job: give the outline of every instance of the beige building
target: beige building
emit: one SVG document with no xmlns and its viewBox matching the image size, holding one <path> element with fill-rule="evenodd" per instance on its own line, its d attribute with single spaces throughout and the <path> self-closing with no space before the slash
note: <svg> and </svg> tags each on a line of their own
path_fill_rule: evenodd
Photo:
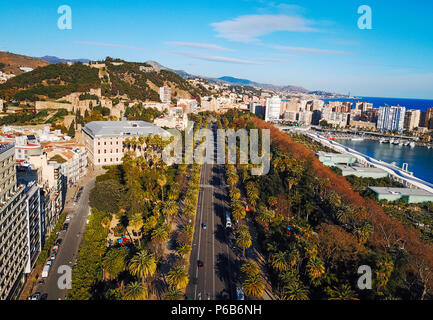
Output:
<svg viewBox="0 0 433 320">
<path fill-rule="evenodd" d="M 95 121 L 87 124 L 82 130 L 84 143 L 87 151 L 89 164 L 94 166 L 113 165 L 121 164 L 125 149 L 124 148 L 124 139 L 141 136 L 155 135 L 168 136 L 169 133 L 155 125 L 144 121 Z"/>
<path fill-rule="evenodd" d="M 421 111 L 419 110 L 406 110 L 404 122 L 404 129 L 411 131 L 414 129 L 419 127 L 420 123 L 421 115 Z"/>
</svg>

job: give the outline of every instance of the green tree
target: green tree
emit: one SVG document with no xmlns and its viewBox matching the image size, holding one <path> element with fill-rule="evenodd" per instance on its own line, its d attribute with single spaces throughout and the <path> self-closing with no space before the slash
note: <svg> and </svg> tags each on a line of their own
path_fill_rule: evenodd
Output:
<svg viewBox="0 0 433 320">
<path fill-rule="evenodd" d="M 146 250 L 142 250 L 135 254 L 132 258 L 129 265 L 129 270 L 132 275 L 136 276 L 141 279 L 143 286 L 146 280 L 154 275 L 156 271 L 157 265 L 155 256 Z"/>
<path fill-rule="evenodd" d="M 184 267 L 180 266 L 174 266 L 169 272 L 167 278 L 168 283 L 173 286 L 179 289 L 185 289 L 189 282 L 189 278 L 187 270 Z"/>
<path fill-rule="evenodd" d="M 124 299 L 127 300 L 146 300 L 147 298 L 147 291 L 144 285 L 141 283 L 137 281 L 138 282 L 133 282 L 128 284 L 124 295 Z"/>
</svg>

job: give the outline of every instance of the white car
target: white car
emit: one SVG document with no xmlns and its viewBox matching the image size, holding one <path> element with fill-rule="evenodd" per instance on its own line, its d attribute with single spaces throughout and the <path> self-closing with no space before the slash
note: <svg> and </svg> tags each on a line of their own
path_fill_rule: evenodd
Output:
<svg viewBox="0 0 433 320">
<path fill-rule="evenodd" d="M 66 221 L 70 221 L 71 219 L 70 215 L 69 217 L 68 215 L 65 220 Z"/>
</svg>

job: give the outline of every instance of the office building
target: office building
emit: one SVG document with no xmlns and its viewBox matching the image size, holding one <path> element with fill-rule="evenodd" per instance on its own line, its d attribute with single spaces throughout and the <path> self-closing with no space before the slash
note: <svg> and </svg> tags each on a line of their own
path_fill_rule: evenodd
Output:
<svg viewBox="0 0 433 320">
<path fill-rule="evenodd" d="M 163 86 L 165 87 L 160 87 L 160 99 L 162 103 L 171 103 L 171 88 L 169 87 Z"/>
<path fill-rule="evenodd" d="M 277 96 L 273 96 L 275 97 L 269 98 L 266 100 L 265 121 L 276 121 L 280 119 L 281 103 L 281 99 Z"/>
<path fill-rule="evenodd" d="M 169 133 L 155 125 L 144 121 L 95 121 L 89 123 L 82 129 L 84 142 L 88 156 L 88 162 L 94 166 L 113 165 L 121 164 L 125 149 L 124 143 L 127 138 L 136 138 L 140 136 L 156 135 L 165 136 L 163 137 L 169 136 Z"/>
<path fill-rule="evenodd" d="M 377 124 L 377 129 L 383 131 L 403 131 L 404 127 L 404 124 L 406 108 L 399 106 L 387 106 L 379 108 L 379 114 Z"/>
</svg>

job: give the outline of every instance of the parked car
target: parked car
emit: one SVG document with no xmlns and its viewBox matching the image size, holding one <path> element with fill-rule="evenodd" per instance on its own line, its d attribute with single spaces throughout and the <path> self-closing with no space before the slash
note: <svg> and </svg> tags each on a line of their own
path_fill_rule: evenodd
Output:
<svg viewBox="0 0 433 320">
<path fill-rule="evenodd" d="M 38 285 L 42 285 L 46 282 L 42 279 L 38 281 Z"/>
<path fill-rule="evenodd" d="M 40 300 L 41 298 L 41 294 L 38 292 L 34 293 L 31 297 L 30 300 Z"/>
<path fill-rule="evenodd" d="M 59 247 L 59 245 L 55 245 L 53 248 L 53 252 L 56 252 L 57 254 Z"/>
<path fill-rule="evenodd" d="M 67 231 L 69 226 L 68 222 L 67 224 L 66 222 L 63 226 L 62 230 L 65 231 Z"/>
<path fill-rule="evenodd" d="M 42 278 L 47 278 L 51 267 L 51 266 L 52 265 L 47 263 L 44 267 L 42 273 Z"/>
<path fill-rule="evenodd" d="M 70 215 L 69 217 L 68 215 L 65 220 L 66 221 L 70 221 L 71 219 Z"/>
<path fill-rule="evenodd" d="M 204 223 L 203 222 L 202 227 L 205 231 L 207 229 L 207 225 Z"/>
<path fill-rule="evenodd" d="M 49 295 L 45 293 L 41 295 L 40 300 L 47 300 L 48 296 Z"/>
<path fill-rule="evenodd" d="M 245 300 L 244 292 L 242 287 L 236 287 L 236 290 L 237 300 Z"/>
<path fill-rule="evenodd" d="M 204 263 L 200 260 L 199 259 L 198 264 L 199 269 L 202 269 L 204 267 Z"/>
<path fill-rule="evenodd" d="M 59 246 L 62 242 L 62 240 L 63 239 L 59 238 L 57 239 L 55 244 Z"/>
<path fill-rule="evenodd" d="M 84 188 L 82 185 L 79 189 L 79 192 L 81 192 L 85 189 Z"/>
<path fill-rule="evenodd" d="M 50 257 L 50 260 L 55 260 L 57 255 L 56 252 L 53 252 Z"/>
</svg>

